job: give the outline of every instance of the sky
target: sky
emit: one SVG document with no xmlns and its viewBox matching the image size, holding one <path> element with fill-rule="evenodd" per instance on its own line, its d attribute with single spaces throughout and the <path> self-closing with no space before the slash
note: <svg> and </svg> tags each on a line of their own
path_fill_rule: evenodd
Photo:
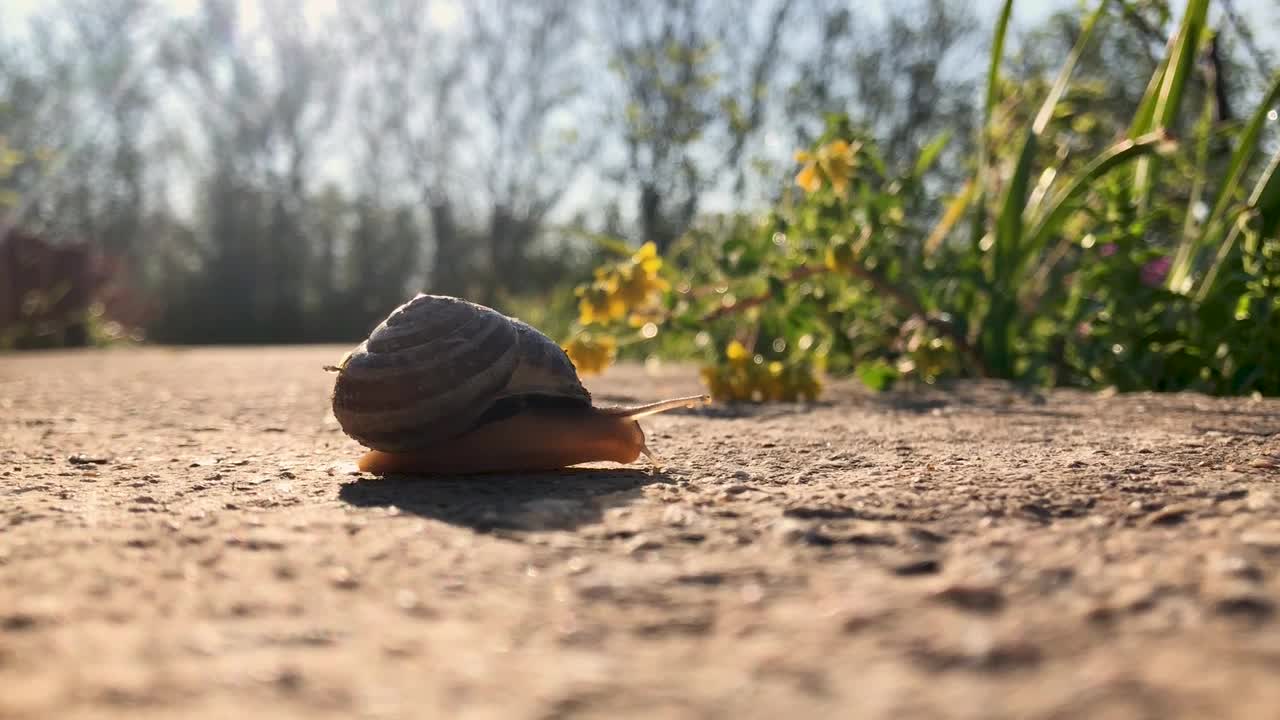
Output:
<svg viewBox="0 0 1280 720">
<path fill-rule="evenodd" d="M 309 20 L 319 19 L 335 13 L 340 0 L 240 0 L 239 4 L 241 16 L 252 25 L 261 15 L 261 8 L 267 3 L 275 2 L 286 5 L 298 5 L 301 9 L 301 14 Z M 446 28 L 456 25 L 461 18 L 461 3 L 466 0 L 434 0 L 431 4 L 429 11 L 433 19 L 439 27 Z M 0 17 L 21 20 L 48 2 L 48 0 L 3 0 L 3 13 Z M 178 15 L 192 15 L 198 8 L 201 0 L 168 0 L 166 4 Z"/>
<path fill-rule="evenodd" d="M 1234 0 L 1235 9 L 1253 26 L 1257 41 L 1266 48 L 1280 53 L 1280 31 L 1275 30 L 1280 19 L 1277 0 Z M 239 0 L 241 19 L 252 28 L 264 15 L 263 8 L 273 3 L 297 7 L 299 14 L 313 25 L 336 13 L 340 0 Z M 1013 21 L 1015 28 L 1028 28 L 1037 24 L 1058 9 L 1080 5 L 1082 0 L 1023 0 L 1015 2 Z M 560 206 L 558 215 L 566 215 L 575 209 L 599 204 L 598 191 L 603 179 L 582 172 Z M 0 0 L 0 39 L 10 29 L 21 26 L 29 15 L 45 5 L 50 0 Z M 433 0 L 428 6 L 431 20 L 440 29 L 446 31 L 460 24 L 466 0 Z M 999 0 L 969 0 L 983 25 L 990 26 L 1003 3 Z M 704 209 L 709 211 L 730 210 L 737 201 L 727 193 L 713 191 L 704 197 Z M 875 15 L 892 0 L 849 0 L 862 14 Z M 176 15 L 190 15 L 198 10 L 201 0 L 168 0 L 168 4 Z M 320 168 L 321 175 L 340 180 L 349 173 L 343 166 L 343 162 L 335 157 L 328 167 Z M 771 147 L 786 141 L 766 135 L 762 140 L 768 155 L 789 156 L 789 149 Z M 624 197 L 623 207 L 635 205 Z M 1178 0 L 1172 0 L 1175 7 L 1184 4 Z M 1093 6 L 1097 0 L 1087 0 L 1088 6 Z M 1219 0 L 1213 0 L 1212 6 L 1219 6 Z M 188 204 L 175 197 L 179 205 Z"/>
</svg>

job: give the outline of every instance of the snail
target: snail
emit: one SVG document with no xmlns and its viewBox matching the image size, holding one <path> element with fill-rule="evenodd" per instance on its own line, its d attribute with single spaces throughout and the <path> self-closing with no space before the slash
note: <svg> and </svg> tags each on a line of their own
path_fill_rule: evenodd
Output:
<svg viewBox="0 0 1280 720">
<path fill-rule="evenodd" d="M 359 470 L 375 474 L 459 474 L 553 470 L 591 461 L 635 462 L 642 454 L 660 466 L 636 420 L 649 415 L 710 401 L 706 395 L 676 398 L 632 407 L 596 407 L 566 353 L 554 341 L 529 325 L 490 308 L 455 297 L 421 294 L 396 309 L 332 370 L 337 372 L 332 398 L 332 412 L 345 433 L 369 450 L 358 461 Z"/>
</svg>

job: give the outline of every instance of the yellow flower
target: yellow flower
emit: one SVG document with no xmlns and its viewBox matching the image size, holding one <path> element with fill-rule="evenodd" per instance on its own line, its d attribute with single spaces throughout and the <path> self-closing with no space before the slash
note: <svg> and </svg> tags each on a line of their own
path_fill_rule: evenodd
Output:
<svg viewBox="0 0 1280 720">
<path fill-rule="evenodd" d="M 638 277 L 643 279 L 646 292 L 668 289 L 669 284 L 662 278 L 658 274 L 663 265 L 661 257 L 657 255 L 656 245 L 652 242 L 646 242 L 641 247 L 630 259 L 631 267 L 631 275 L 633 279 Z"/>
<path fill-rule="evenodd" d="M 619 277 L 617 295 L 625 305 L 635 305 L 643 302 L 647 293 L 647 286 L 645 277 L 642 272 L 637 272 L 640 268 L 634 265 L 631 271 Z"/>
<path fill-rule="evenodd" d="M 589 325 L 595 323 L 607 323 L 615 319 L 621 318 L 626 315 L 626 305 L 616 291 L 616 283 L 602 282 L 598 281 L 589 286 L 579 286 L 576 292 L 579 298 L 579 320 L 582 325 Z"/>
<path fill-rule="evenodd" d="M 564 346 L 564 350 L 579 373 L 584 374 L 593 374 L 601 372 L 613 362 L 616 356 L 616 340 L 610 335 L 593 335 L 589 333 L 580 333 Z"/>
<path fill-rule="evenodd" d="M 744 365 L 749 361 L 750 356 L 744 345 L 740 341 L 734 340 L 726 347 L 726 355 L 729 361 L 735 365 Z"/>
<path fill-rule="evenodd" d="M 656 245 L 651 241 L 643 244 L 635 254 L 631 257 L 632 262 L 643 267 L 645 272 L 652 274 L 657 272 L 662 267 L 662 260 L 657 254 Z"/>
<path fill-rule="evenodd" d="M 575 291 L 579 299 L 580 322 L 584 325 L 608 323 L 625 318 L 630 314 L 639 313 L 643 314 L 655 309 L 660 299 L 657 295 L 669 289 L 669 283 L 658 274 L 663 264 L 653 242 L 644 243 L 631 257 L 625 260 L 598 268 L 594 272 L 594 280 L 588 285 L 579 285 Z"/>
<path fill-rule="evenodd" d="M 859 146 L 852 146 L 844 140 L 836 140 L 820 148 L 818 152 L 818 161 L 836 193 L 842 197 L 846 194 L 849 181 L 856 166 L 856 153 Z"/>
<path fill-rule="evenodd" d="M 796 153 L 796 162 L 801 164 L 802 168 L 795 178 L 796 184 L 810 194 L 821 189 L 824 179 L 831 183 L 833 190 L 842 197 L 846 195 L 851 178 L 857 165 L 857 153 L 860 145 L 850 145 L 846 140 L 835 140 L 818 148 L 816 153 L 801 151 Z"/>
<path fill-rule="evenodd" d="M 796 176 L 795 183 L 808 193 L 816 192 L 822 187 L 822 182 L 818 172 L 816 159 L 808 152 L 801 151 L 796 154 L 796 161 L 804 166 Z"/>
</svg>

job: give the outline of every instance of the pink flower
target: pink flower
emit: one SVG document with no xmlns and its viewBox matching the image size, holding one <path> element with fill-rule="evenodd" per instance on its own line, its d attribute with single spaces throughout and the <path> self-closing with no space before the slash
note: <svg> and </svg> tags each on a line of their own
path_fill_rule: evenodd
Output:
<svg viewBox="0 0 1280 720">
<path fill-rule="evenodd" d="M 1171 265 L 1171 259 L 1165 255 L 1148 262 L 1141 268 L 1140 275 L 1141 282 L 1148 287 L 1156 287 L 1162 284 L 1168 273 Z"/>
<path fill-rule="evenodd" d="M 1108 243 L 1100 247 L 1099 254 L 1103 257 L 1111 257 L 1117 252 L 1118 246 L 1114 243 Z"/>
</svg>

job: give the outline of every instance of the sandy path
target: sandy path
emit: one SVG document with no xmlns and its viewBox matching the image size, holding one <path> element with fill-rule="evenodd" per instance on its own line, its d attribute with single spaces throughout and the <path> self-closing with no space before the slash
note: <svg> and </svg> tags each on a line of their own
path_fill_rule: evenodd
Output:
<svg viewBox="0 0 1280 720">
<path fill-rule="evenodd" d="M 646 421 L 653 444 L 672 466 L 657 475 L 640 466 L 491 479 L 374 479 L 353 474 L 354 448 L 326 412 L 331 377 L 320 371 L 342 348 L 117 351 L 0 357 L 0 717 L 261 718 L 297 717 L 600 718 L 880 717 L 1017 718 L 1274 717 L 1280 698 L 1280 401 L 1214 400 L 1194 395 L 1105 397 L 1067 392 L 1031 397 L 973 384 L 949 394 L 870 395 L 839 386 L 823 405 L 677 413 Z M 590 385 L 605 398 L 651 399 L 698 389 L 687 369 L 650 376 L 624 367 Z"/>
</svg>

